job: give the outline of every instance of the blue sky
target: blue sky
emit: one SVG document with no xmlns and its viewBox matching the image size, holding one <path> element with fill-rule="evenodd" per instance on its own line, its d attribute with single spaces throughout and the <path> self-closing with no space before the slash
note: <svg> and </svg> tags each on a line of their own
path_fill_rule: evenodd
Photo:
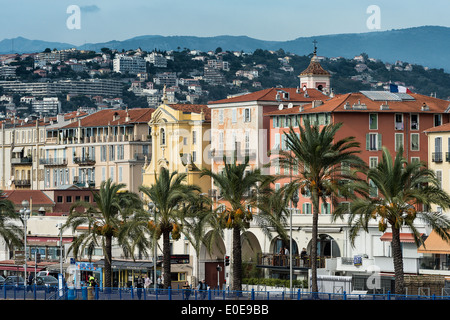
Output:
<svg viewBox="0 0 450 320">
<path fill-rule="evenodd" d="M 450 1 L 446 0 L 425 1 L 421 0 L 324 0 L 320 1 L 290 0 L 122 0 L 18 0 L 12 1 L 0 0 L 0 40 L 20 36 L 31 39 L 65 42 L 77 45 L 92 42 L 104 42 L 112 40 L 123 40 L 141 35 L 190 35 L 195 36 L 244 35 L 263 40 L 291 40 L 299 37 L 329 34 L 370 32 L 426 25 L 450 26 Z M 76 5 L 81 9 L 79 29 L 69 29 L 66 22 L 71 16 L 66 9 L 71 5 Z M 372 14 L 366 12 L 370 5 L 376 5 L 380 10 L 379 29 L 369 29 L 366 23 Z"/>
</svg>

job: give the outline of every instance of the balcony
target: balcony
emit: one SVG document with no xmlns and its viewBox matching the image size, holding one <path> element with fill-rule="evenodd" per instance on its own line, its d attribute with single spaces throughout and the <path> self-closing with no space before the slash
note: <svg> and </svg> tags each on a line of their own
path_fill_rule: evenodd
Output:
<svg viewBox="0 0 450 320">
<path fill-rule="evenodd" d="M 48 159 L 40 159 L 39 163 L 42 165 L 47 166 L 66 166 L 67 164 L 67 160 L 63 158 L 50 158 Z"/>
<path fill-rule="evenodd" d="M 31 180 L 27 179 L 25 180 L 15 180 L 14 183 L 16 187 L 27 187 L 31 186 Z"/>
<path fill-rule="evenodd" d="M 443 153 L 441 152 L 433 152 L 432 155 L 432 162 L 434 162 L 438 163 L 442 162 L 443 158 Z"/>
<path fill-rule="evenodd" d="M 257 263 L 258 267 L 269 268 L 281 268 L 281 269 L 290 267 L 290 255 L 275 254 L 263 253 L 259 253 L 257 257 Z M 293 268 L 303 269 L 307 269 L 311 268 L 311 264 L 310 257 L 306 256 L 302 258 L 299 254 L 293 254 L 292 256 Z M 325 266 L 326 257 L 317 257 L 317 268 L 324 268 Z"/>
<path fill-rule="evenodd" d="M 82 187 L 87 187 L 85 186 L 91 187 L 95 187 L 95 181 L 91 180 L 84 180 L 78 176 L 74 176 L 73 179 L 73 184 Z"/>
<path fill-rule="evenodd" d="M 32 164 L 32 157 L 30 156 L 26 157 L 23 157 L 11 158 L 11 164 Z"/>
<path fill-rule="evenodd" d="M 241 159 L 245 159 L 245 157 L 247 157 L 251 160 L 255 160 L 257 158 L 257 154 L 256 150 L 245 149 L 241 150 L 239 149 L 235 150 L 231 149 L 229 150 L 211 150 L 210 153 L 210 157 L 211 157 L 216 161 L 224 160 L 223 159 L 224 156 L 229 159 L 234 157 L 235 155 L 239 161 L 240 158 Z"/>
<path fill-rule="evenodd" d="M 83 157 L 74 157 L 74 163 L 79 165 L 80 166 L 91 166 L 95 165 L 96 162 L 94 158 L 93 157 L 85 156 Z"/>
</svg>

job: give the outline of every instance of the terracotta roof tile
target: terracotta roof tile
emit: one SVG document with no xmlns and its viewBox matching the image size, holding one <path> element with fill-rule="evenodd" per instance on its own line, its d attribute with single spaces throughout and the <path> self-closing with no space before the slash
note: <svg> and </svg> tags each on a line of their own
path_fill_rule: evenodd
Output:
<svg viewBox="0 0 450 320">
<path fill-rule="evenodd" d="M 209 105 L 232 103 L 246 102 L 253 101 L 265 101 L 277 103 L 279 102 L 306 103 L 310 102 L 314 100 L 321 100 L 328 99 L 328 96 L 322 92 L 316 89 L 307 89 L 307 95 L 305 95 L 305 91 L 294 88 L 270 88 L 262 90 L 242 95 L 220 100 L 209 102 Z M 282 91 L 289 93 L 289 98 L 285 98 L 283 94 L 279 94 L 279 99 L 277 99 L 277 93 Z"/>
<path fill-rule="evenodd" d="M 310 62 L 309 66 L 303 71 L 299 74 L 302 75 L 330 75 L 330 73 L 324 69 L 323 68 L 315 55 L 314 55 Z"/>
<path fill-rule="evenodd" d="M 450 104 L 449 101 L 414 93 L 408 95 L 414 99 L 398 101 L 393 101 L 373 100 L 360 91 L 355 93 L 352 93 L 337 95 L 333 98 L 322 101 L 324 103 L 312 109 L 312 103 L 302 106 L 302 110 L 300 113 L 299 106 L 288 109 L 278 110 L 266 113 L 264 114 L 268 116 L 274 115 L 306 113 L 329 112 L 381 112 L 426 113 L 442 113 L 446 111 Z M 388 108 L 381 109 L 381 105 L 385 105 L 387 101 Z M 423 110 L 422 107 L 426 105 L 427 109 Z"/>
<path fill-rule="evenodd" d="M 4 190 L 2 196 L 11 201 L 16 205 L 20 206 L 23 200 L 28 200 L 29 202 L 31 197 L 32 201 L 32 205 L 53 205 L 54 201 L 47 196 L 43 191 L 37 190 Z"/>
<path fill-rule="evenodd" d="M 82 127 L 91 127 L 100 126 L 115 125 L 127 123 L 146 123 L 150 121 L 151 115 L 155 109 L 151 108 L 133 108 L 135 109 L 122 110 L 108 109 L 102 110 L 90 115 L 89 115 L 79 120 Z M 78 127 L 78 121 L 76 121 L 64 127 L 65 128 L 71 128 Z M 130 119 L 126 122 L 127 113 Z"/>
</svg>

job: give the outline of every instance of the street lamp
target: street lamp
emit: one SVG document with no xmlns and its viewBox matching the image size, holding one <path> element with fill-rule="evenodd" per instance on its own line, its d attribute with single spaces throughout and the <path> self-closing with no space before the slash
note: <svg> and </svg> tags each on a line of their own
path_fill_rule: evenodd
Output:
<svg viewBox="0 0 450 320">
<path fill-rule="evenodd" d="M 59 227 L 60 235 L 60 274 L 63 275 L 63 249 L 62 232 L 63 232 L 62 228 L 63 224 L 62 223 L 58 223 L 56 226 L 58 229 Z"/>
<path fill-rule="evenodd" d="M 157 273 L 156 268 L 157 258 L 156 243 L 156 239 L 155 236 L 153 240 L 154 244 L 154 254 L 153 258 L 154 268 L 154 286 L 156 292 L 157 282 Z M 152 214 L 153 212 L 154 216 L 155 224 L 156 226 L 156 211 L 154 207 L 154 203 L 153 202 L 149 202 L 148 205 L 149 213 Z"/>
<path fill-rule="evenodd" d="M 292 293 L 292 287 L 293 279 L 292 281 L 293 275 L 293 263 L 292 259 L 293 249 L 292 230 L 292 220 L 293 210 L 291 210 L 290 219 L 290 252 L 289 250 L 290 256 L 290 289 Z M 295 208 L 296 210 L 299 199 L 298 195 L 298 191 L 296 190 L 292 196 L 292 200 L 294 208 Z"/>
<path fill-rule="evenodd" d="M 26 288 L 27 280 L 27 222 L 30 216 L 30 209 L 28 209 L 29 203 L 27 200 L 23 200 L 21 204 L 23 208 L 19 211 L 21 215 L 21 218 L 24 224 L 24 274 L 25 272 L 24 279 L 24 285 Z"/>
</svg>

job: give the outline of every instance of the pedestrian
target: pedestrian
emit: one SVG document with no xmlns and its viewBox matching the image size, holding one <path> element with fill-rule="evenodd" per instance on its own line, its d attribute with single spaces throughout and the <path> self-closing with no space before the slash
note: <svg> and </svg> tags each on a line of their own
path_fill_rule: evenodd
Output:
<svg viewBox="0 0 450 320">
<path fill-rule="evenodd" d="M 162 279 L 160 275 L 157 280 L 157 286 L 160 290 L 162 287 Z"/>
<path fill-rule="evenodd" d="M 152 282 L 150 278 L 151 277 L 149 277 L 146 275 L 145 274 L 144 288 L 149 289 L 150 289 Z"/>
<path fill-rule="evenodd" d="M 142 291 L 144 286 L 144 280 L 143 280 L 141 275 L 139 275 L 136 281 L 136 285 L 137 291 L 138 299 L 141 300 Z"/>
<path fill-rule="evenodd" d="M 27 282 L 27 292 L 31 290 L 31 291 L 33 290 L 32 286 L 34 277 L 33 276 L 31 272 L 30 272 Z"/>
<path fill-rule="evenodd" d="M 183 286 L 183 292 L 184 300 L 189 300 L 189 299 L 191 292 L 191 288 L 188 281 L 187 280 Z"/>
<path fill-rule="evenodd" d="M 197 288 L 201 299 L 205 299 L 207 291 L 207 285 L 205 279 L 204 279 L 199 283 Z"/>
</svg>

